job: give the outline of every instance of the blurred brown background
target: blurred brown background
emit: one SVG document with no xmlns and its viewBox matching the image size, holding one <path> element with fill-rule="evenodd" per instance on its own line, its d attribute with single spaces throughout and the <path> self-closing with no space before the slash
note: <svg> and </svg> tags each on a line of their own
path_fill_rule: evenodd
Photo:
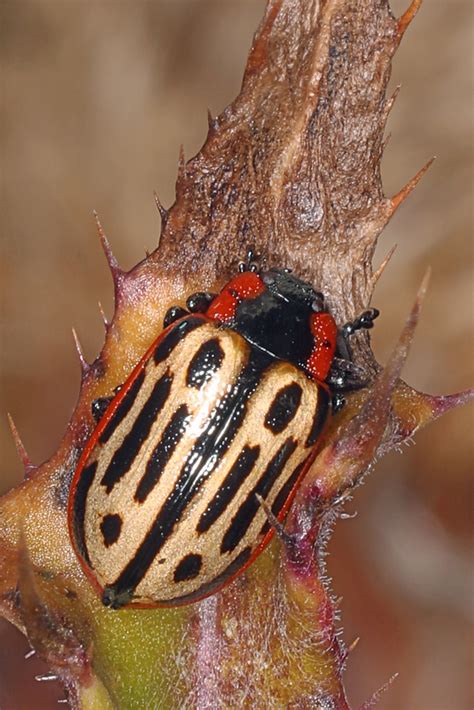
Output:
<svg viewBox="0 0 474 710">
<path fill-rule="evenodd" d="M 90 360 L 99 352 L 103 337 L 97 301 L 111 314 L 112 287 L 90 212 L 96 208 L 121 264 L 128 269 L 156 244 L 159 222 L 151 192 L 156 188 L 166 206 L 173 201 L 178 151 L 182 142 L 188 158 L 198 150 L 206 134 L 206 108 L 218 114 L 238 92 L 246 55 L 265 4 L 263 0 L 1 0 L 1 126 L 0 435 L 2 455 L 0 492 L 19 482 L 21 471 L 7 427 L 6 410 L 12 413 L 34 462 L 49 457 L 61 439 L 78 392 L 79 370 L 70 330 L 74 324 Z M 395 673 L 400 675 L 377 705 L 382 710 L 465 710 L 472 707 L 472 658 L 471 487 L 473 410 L 467 408 L 450 414 L 417 437 L 417 445 L 385 457 L 347 508 L 358 513 L 356 520 L 340 521 L 330 546 L 329 568 L 335 593 L 341 595 L 346 641 L 362 636 L 351 657 L 346 679 L 349 696 L 355 708 Z M 427 265 L 433 266 L 432 283 L 405 377 L 416 388 L 434 393 L 454 392 L 472 384 L 473 72 L 473 8 L 471 0 L 428 0 L 407 34 L 394 63 L 392 86 L 403 85 L 390 121 L 391 139 L 383 165 L 385 193 L 394 194 L 433 153 L 439 159 L 380 240 L 377 264 L 395 241 L 399 245 L 373 301 L 382 311 L 374 339 L 379 361 L 385 362 Z M 61 693 L 52 683 L 37 684 L 32 676 L 46 670 L 36 661 L 22 661 L 28 645 L 3 622 L 0 626 L 0 708 L 7 710 L 54 708 Z M 399 15 L 409 2 L 396 0 L 391 5 Z"/>
</svg>

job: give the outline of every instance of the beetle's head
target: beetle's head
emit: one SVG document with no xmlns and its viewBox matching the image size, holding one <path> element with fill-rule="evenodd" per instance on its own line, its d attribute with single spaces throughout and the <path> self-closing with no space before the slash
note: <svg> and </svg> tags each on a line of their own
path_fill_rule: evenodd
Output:
<svg viewBox="0 0 474 710">
<path fill-rule="evenodd" d="M 275 269 L 277 268 L 262 272 L 261 277 L 270 292 L 275 296 L 286 302 L 299 303 L 304 306 L 309 307 L 315 312 L 325 311 L 324 298 L 323 293 L 315 291 L 310 284 L 293 275 L 289 269 Z"/>
</svg>

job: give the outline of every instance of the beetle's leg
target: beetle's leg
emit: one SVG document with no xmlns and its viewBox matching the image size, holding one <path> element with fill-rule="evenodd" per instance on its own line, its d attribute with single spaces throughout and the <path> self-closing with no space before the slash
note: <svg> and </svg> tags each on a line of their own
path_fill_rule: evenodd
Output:
<svg viewBox="0 0 474 710">
<path fill-rule="evenodd" d="M 91 405 L 91 410 L 93 418 L 96 424 L 100 421 L 105 412 L 113 398 L 113 396 L 108 397 L 101 397 L 94 400 Z"/>
<path fill-rule="evenodd" d="M 291 535 L 285 530 L 284 526 L 277 518 L 266 501 L 259 493 L 254 493 L 267 518 L 268 522 L 285 545 L 292 545 L 294 541 Z"/>
<path fill-rule="evenodd" d="M 105 413 L 105 412 L 117 393 L 121 390 L 121 386 L 117 386 L 114 390 L 114 394 L 109 396 L 104 397 L 100 397 L 94 400 L 91 404 L 91 409 L 92 415 L 96 424 L 98 423 Z"/>
<path fill-rule="evenodd" d="M 362 313 L 352 321 L 347 323 L 342 326 L 341 331 L 342 335 L 346 338 L 350 337 L 355 332 L 362 329 L 370 329 L 374 326 L 374 321 L 379 315 L 379 310 L 375 308 L 367 310 Z"/>
<path fill-rule="evenodd" d="M 214 299 L 216 298 L 216 294 L 211 293 L 207 292 L 197 292 L 188 297 L 186 303 L 187 307 L 191 313 L 205 313 Z"/>
<path fill-rule="evenodd" d="M 349 339 L 357 331 L 363 329 L 372 329 L 374 320 L 379 316 L 379 310 L 374 308 L 365 311 L 352 321 L 344 324 L 338 333 L 336 341 L 336 356 L 333 360 L 326 381 L 333 393 L 332 408 L 333 413 L 338 411 L 344 406 L 345 402 L 342 392 L 360 389 L 367 386 L 369 381 L 367 376 L 363 369 L 358 366 L 353 362 Z"/>
<path fill-rule="evenodd" d="M 329 373 L 325 381 L 333 391 L 341 391 L 361 389 L 368 384 L 366 373 L 363 369 L 350 360 L 343 358 L 335 357 L 332 362 Z"/>
<path fill-rule="evenodd" d="M 183 316 L 189 315 L 189 311 L 188 311 L 180 306 L 173 306 L 168 309 L 165 315 L 163 321 L 163 327 L 166 328 L 180 318 L 185 317 Z"/>
<path fill-rule="evenodd" d="M 172 306 L 166 313 L 164 318 L 163 325 L 165 328 L 179 319 L 191 313 L 205 313 L 216 296 L 217 295 L 207 292 L 197 292 L 188 297 L 186 303 L 187 309 L 180 306 Z"/>
<path fill-rule="evenodd" d="M 375 308 L 366 310 L 352 321 L 343 325 L 339 331 L 337 339 L 337 355 L 343 359 L 348 360 L 352 360 L 351 352 L 349 344 L 349 339 L 356 331 L 364 329 L 372 329 L 374 320 L 379 316 L 379 310 Z"/>
<path fill-rule="evenodd" d="M 332 412 L 335 413 L 341 410 L 345 405 L 345 399 L 343 395 L 339 392 L 335 392 L 332 397 Z"/>
</svg>

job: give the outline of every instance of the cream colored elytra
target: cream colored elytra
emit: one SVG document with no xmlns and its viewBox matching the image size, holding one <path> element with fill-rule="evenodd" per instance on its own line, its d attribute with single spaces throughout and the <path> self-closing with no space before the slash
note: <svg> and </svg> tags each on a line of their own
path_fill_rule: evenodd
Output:
<svg viewBox="0 0 474 710">
<path fill-rule="evenodd" d="M 144 379 L 129 410 L 103 445 L 98 440 L 84 467 L 97 465 L 90 487 L 85 491 L 83 543 L 89 566 L 102 589 L 113 587 L 118 595 L 123 591 L 135 602 L 153 605 L 173 605 L 206 596 L 249 563 L 258 548 L 268 541 L 273 531 L 255 494 L 259 493 L 280 518 L 285 511 L 291 491 L 314 455 L 315 427 L 324 425 L 328 404 L 327 390 L 289 363 L 274 360 L 266 362 L 264 368 L 248 369 L 255 350 L 238 334 L 203 319 L 203 324 L 186 334 L 163 361 L 156 363 L 152 355 L 144 368 Z M 169 391 L 154 421 L 146 423 L 144 415 L 157 382 L 165 376 Z M 211 353 L 208 371 L 205 358 L 199 386 L 190 384 L 190 364 L 200 350 Z M 132 460 L 109 491 L 101 481 L 106 473 L 113 479 L 118 452 L 127 454 Z M 146 474 L 158 477 L 141 503 L 137 498 L 137 487 Z M 139 433 L 130 435 L 139 416 L 149 430 L 142 442 Z M 169 427 L 177 412 L 182 414 L 178 430 Z M 104 534 L 105 522 L 114 524 L 113 534 Z M 206 447 L 205 439 L 214 445 Z M 168 439 L 163 435 L 168 426 Z"/>
</svg>

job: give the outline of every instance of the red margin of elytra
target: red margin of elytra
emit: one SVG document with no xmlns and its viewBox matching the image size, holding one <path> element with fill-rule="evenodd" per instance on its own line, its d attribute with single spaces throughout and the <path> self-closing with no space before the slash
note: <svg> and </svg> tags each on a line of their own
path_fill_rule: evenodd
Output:
<svg viewBox="0 0 474 710">
<path fill-rule="evenodd" d="M 72 546 L 84 573 L 98 592 L 102 594 L 103 590 L 92 570 L 77 549 L 72 522 L 73 516 L 74 496 L 81 473 L 88 459 L 100 436 L 138 376 L 152 356 L 155 349 L 171 329 L 179 322 L 175 321 L 162 331 L 149 347 L 130 374 L 96 426 L 86 444 L 80 457 L 71 482 L 68 501 L 67 514 L 68 531 Z M 203 322 L 212 322 L 205 315 L 197 314 L 192 317 L 202 318 Z M 190 316 L 186 314 L 181 321 Z M 154 603 L 146 606 L 155 606 Z"/>
</svg>

